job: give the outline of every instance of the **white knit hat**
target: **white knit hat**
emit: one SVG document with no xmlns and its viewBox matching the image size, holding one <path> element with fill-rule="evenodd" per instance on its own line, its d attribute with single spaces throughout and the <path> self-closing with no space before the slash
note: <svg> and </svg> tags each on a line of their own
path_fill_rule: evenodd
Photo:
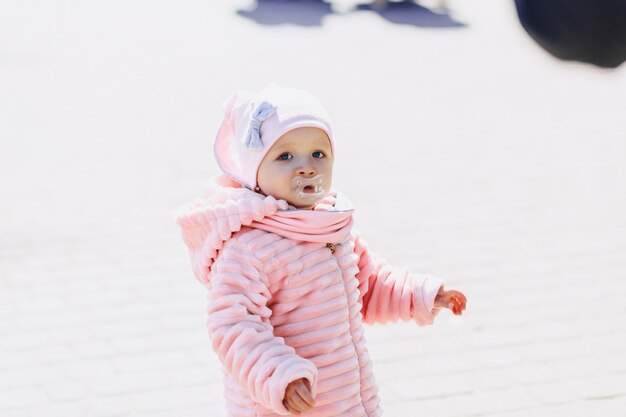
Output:
<svg viewBox="0 0 626 417">
<path fill-rule="evenodd" d="M 264 157 L 275 142 L 287 132 L 300 127 L 316 127 L 322 129 L 329 137 L 332 150 L 334 154 L 333 140 L 328 113 L 318 99 L 305 91 L 282 87 L 272 82 L 265 90 L 254 93 L 239 91 L 233 94 L 227 102 L 224 119 L 218 131 L 214 147 L 215 156 L 220 167 L 224 173 L 244 186 L 254 190 L 257 185 L 257 171 Z"/>
</svg>

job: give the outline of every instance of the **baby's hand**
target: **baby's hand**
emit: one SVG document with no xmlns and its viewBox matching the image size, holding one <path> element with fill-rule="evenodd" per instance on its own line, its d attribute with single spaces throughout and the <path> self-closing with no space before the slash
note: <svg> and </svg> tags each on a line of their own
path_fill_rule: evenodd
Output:
<svg viewBox="0 0 626 417">
<path fill-rule="evenodd" d="M 308 381 L 304 379 L 299 379 L 292 382 L 287 386 L 284 399 L 283 404 L 290 413 L 297 414 L 307 411 L 313 408 L 315 402 L 308 386 Z"/>
<path fill-rule="evenodd" d="M 435 307 L 440 308 L 447 308 L 451 310 L 456 315 L 461 315 L 463 310 L 465 310 L 466 306 L 467 300 L 464 294 L 459 291 L 453 290 L 444 290 L 443 286 L 439 291 L 435 299 Z"/>
</svg>

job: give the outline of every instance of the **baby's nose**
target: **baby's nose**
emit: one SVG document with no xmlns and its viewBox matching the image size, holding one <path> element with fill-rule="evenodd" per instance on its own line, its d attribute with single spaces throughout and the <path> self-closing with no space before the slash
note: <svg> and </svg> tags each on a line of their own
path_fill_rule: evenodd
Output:
<svg viewBox="0 0 626 417">
<path fill-rule="evenodd" d="M 302 168 L 298 170 L 298 173 L 300 176 L 307 177 L 315 176 L 316 175 L 316 171 L 312 168 Z"/>
</svg>

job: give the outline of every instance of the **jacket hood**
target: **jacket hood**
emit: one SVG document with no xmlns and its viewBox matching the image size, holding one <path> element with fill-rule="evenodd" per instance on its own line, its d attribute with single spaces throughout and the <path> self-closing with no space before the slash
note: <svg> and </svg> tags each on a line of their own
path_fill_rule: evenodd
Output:
<svg viewBox="0 0 626 417">
<path fill-rule="evenodd" d="M 211 268 L 219 252 L 231 237 L 245 226 L 269 231 L 294 240 L 321 243 L 337 243 L 345 241 L 349 236 L 353 224 L 351 203 L 338 193 L 332 193 L 323 199 L 311 210 L 303 210 L 290 207 L 285 200 L 278 200 L 271 196 L 264 196 L 243 187 L 226 176 L 218 176 L 210 179 L 206 186 L 205 197 L 184 205 L 177 210 L 176 223 L 180 226 L 183 239 L 189 250 L 194 274 L 201 283 L 206 284 L 210 281 Z"/>
</svg>

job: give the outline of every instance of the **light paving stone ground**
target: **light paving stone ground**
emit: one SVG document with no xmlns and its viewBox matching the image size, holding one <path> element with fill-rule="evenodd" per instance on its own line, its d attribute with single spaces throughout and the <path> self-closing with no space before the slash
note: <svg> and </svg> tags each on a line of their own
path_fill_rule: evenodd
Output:
<svg viewBox="0 0 626 417">
<path fill-rule="evenodd" d="M 311 90 L 326 103 L 334 120 L 337 142 L 336 186 L 355 202 L 358 227 L 373 248 L 395 264 L 444 277 L 449 285 L 465 290 L 469 299 L 467 314 L 459 319 L 443 312 L 431 328 L 419 328 L 409 323 L 367 327 L 366 335 L 387 416 L 622 417 L 626 414 L 626 306 L 626 127 L 626 73 L 557 62 L 535 46 L 517 24 L 511 2 L 484 0 L 448 2 L 450 14 L 407 6 L 379 13 L 343 0 L 333 3 L 273 1 L 171 1 L 49 2 L 33 0 L 0 2 L 0 417 L 166 417 L 225 416 L 218 364 L 205 332 L 205 293 L 194 280 L 172 215 L 177 206 L 200 195 L 205 178 L 218 173 L 211 154 L 211 141 L 220 118 L 220 102 L 235 89 L 260 89 L 270 80 Z"/>
</svg>

